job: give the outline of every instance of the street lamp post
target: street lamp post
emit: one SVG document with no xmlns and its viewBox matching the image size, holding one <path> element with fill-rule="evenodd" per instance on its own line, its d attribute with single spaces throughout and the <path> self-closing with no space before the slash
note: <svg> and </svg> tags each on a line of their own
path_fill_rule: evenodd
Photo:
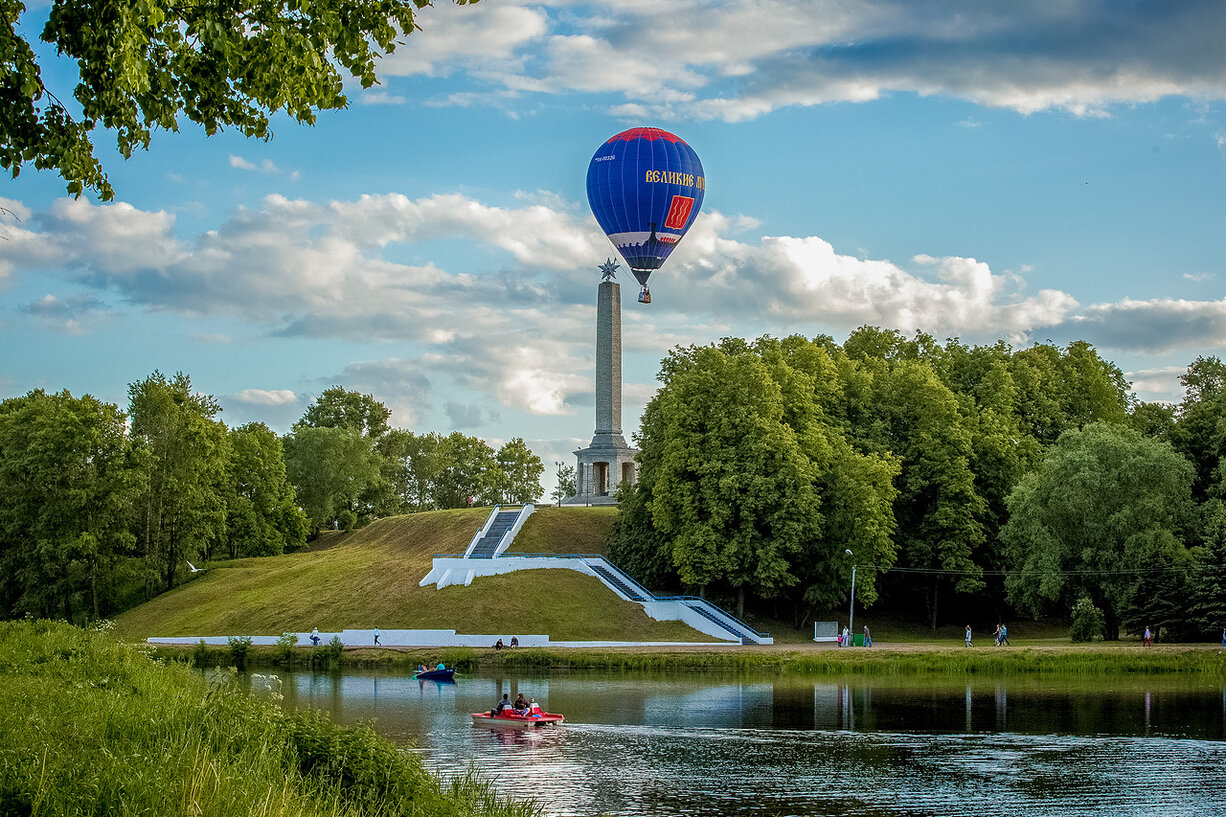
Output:
<svg viewBox="0 0 1226 817">
<path fill-rule="evenodd" d="M 854 643 L 854 610 L 855 588 L 856 564 L 853 563 L 851 581 L 851 588 L 849 610 L 849 625 L 848 627 L 851 643 Z M 852 550 L 848 549 L 844 551 L 848 556 L 853 556 Z"/>
</svg>

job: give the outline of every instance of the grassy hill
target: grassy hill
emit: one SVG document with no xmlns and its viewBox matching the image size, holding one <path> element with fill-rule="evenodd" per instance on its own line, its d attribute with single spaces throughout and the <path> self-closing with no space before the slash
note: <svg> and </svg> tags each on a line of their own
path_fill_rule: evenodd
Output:
<svg viewBox="0 0 1226 817">
<path fill-rule="evenodd" d="M 336 631 L 346 628 L 444 628 L 466 633 L 548 634 L 554 640 L 705 641 L 709 638 L 679 622 L 656 622 L 645 615 L 639 605 L 621 600 L 595 578 L 568 570 L 535 570 L 475 579 L 471 586 L 418 587 L 431 566 L 434 553 L 461 553 L 488 515 L 488 509 L 464 509 L 413 514 L 380 520 L 356 532 L 328 537 L 307 551 L 275 557 L 211 563 L 209 570 L 178 588 L 120 615 L 115 624 L 126 637 L 229 635 L 275 635 L 288 631 Z M 517 552 L 601 553 L 616 514 L 609 508 L 541 508 L 528 520 L 512 548 Z"/>
</svg>

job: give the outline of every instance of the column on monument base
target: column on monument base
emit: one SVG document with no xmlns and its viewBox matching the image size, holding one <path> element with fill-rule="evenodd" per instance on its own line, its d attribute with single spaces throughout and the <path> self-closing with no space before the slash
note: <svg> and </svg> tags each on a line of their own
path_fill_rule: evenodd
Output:
<svg viewBox="0 0 1226 817">
<path fill-rule="evenodd" d="M 638 451 L 628 446 L 591 447 L 574 452 L 577 458 L 576 479 L 576 496 L 563 499 L 563 504 L 615 504 L 617 489 L 622 482 L 628 481 L 632 484 L 637 481 L 637 464 L 634 459 Z"/>
</svg>

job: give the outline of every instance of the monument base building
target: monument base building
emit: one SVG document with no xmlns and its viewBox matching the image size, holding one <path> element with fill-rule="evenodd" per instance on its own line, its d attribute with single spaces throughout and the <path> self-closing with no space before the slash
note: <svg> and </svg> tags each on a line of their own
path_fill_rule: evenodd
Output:
<svg viewBox="0 0 1226 817">
<path fill-rule="evenodd" d="M 637 465 L 634 458 L 638 451 L 627 444 L 621 430 L 621 353 L 620 286 L 612 280 L 614 265 L 611 261 L 601 267 L 604 277 L 598 288 L 597 308 L 595 405 L 596 417 L 596 430 L 589 447 L 574 452 L 577 458 L 576 477 L 576 495 L 563 500 L 563 504 L 614 504 L 618 485 L 624 482 L 635 483 Z"/>
</svg>

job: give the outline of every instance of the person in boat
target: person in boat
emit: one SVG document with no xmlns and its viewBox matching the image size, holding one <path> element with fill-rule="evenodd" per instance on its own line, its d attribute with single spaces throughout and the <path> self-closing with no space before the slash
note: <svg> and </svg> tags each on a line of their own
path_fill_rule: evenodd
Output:
<svg viewBox="0 0 1226 817">
<path fill-rule="evenodd" d="M 491 717 L 499 717 L 504 711 L 504 710 L 512 708 L 512 705 L 509 698 L 509 694 L 504 693 L 501 699 L 491 711 Z"/>
<path fill-rule="evenodd" d="M 439 670 L 445 670 L 446 668 L 445 663 L 441 661 L 437 663 L 436 669 Z"/>
<path fill-rule="evenodd" d="M 523 693 L 521 691 L 518 695 L 514 705 L 514 712 L 518 715 L 523 715 L 527 713 L 528 709 L 528 702 Z"/>
<path fill-rule="evenodd" d="M 527 715 L 530 717 L 541 717 L 542 710 L 534 697 L 529 700 Z"/>
<path fill-rule="evenodd" d="M 417 669 L 417 672 L 422 673 L 426 671 L 424 664 L 420 663 Z"/>
</svg>

